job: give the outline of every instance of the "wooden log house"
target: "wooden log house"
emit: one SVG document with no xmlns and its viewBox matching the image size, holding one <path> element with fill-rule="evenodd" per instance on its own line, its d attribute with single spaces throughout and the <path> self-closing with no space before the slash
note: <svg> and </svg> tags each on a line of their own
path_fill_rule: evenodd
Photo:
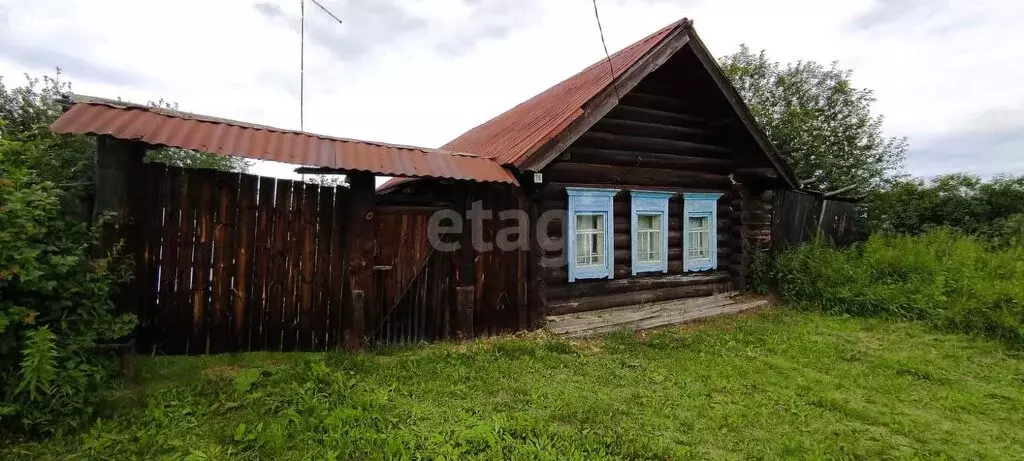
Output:
<svg viewBox="0 0 1024 461">
<path fill-rule="evenodd" d="M 773 190 L 796 188 L 794 177 L 687 20 L 683 18 L 452 140 L 442 150 L 471 153 L 499 162 L 519 178 L 520 188 L 494 184 L 455 188 L 444 181 L 395 178 L 377 190 L 381 201 L 412 204 L 427 200 L 463 204 L 477 200 L 490 210 L 523 209 L 530 217 L 530 247 L 524 264 L 520 252 L 493 251 L 464 257 L 473 277 L 462 276 L 458 282 L 467 291 L 466 306 L 482 313 L 498 311 L 497 299 L 511 292 L 527 313 L 515 327 L 528 328 L 545 316 L 703 296 L 744 288 L 751 250 L 770 244 Z M 564 214 L 539 231 L 534 223 L 546 213 L 563 209 Z M 561 245 L 541 247 L 546 238 Z M 505 267 L 505 276 L 490 273 Z M 468 234 L 471 224 L 468 219 L 463 227 Z"/>
<path fill-rule="evenodd" d="M 344 139 L 96 98 L 78 98 L 50 128 L 57 133 L 98 135 L 96 213 L 116 211 L 120 216 L 105 245 L 122 238 L 135 261 L 135 280 L 122 291 L 119 308 L 140 314 L 139 349 L 161 353 L 206 353 L 246 350 L 311 350 L 472 336 L 535 328 L 545 316 L 706 296 L 743 288 L 752 250 L 771 243 L 773 191 L 796 188 L 793 176 L 685 18 L 650 35 L 436 149 Z M 144 163 L 145 150 L 161 145 L 294 164 L 299 172 L 345 174 L 348 187 L 323 186 L 299 181 Z M 429 222 L 441 213 L 463 222 L 456 251 L 442 251 L 431 241 Z M 396 177 L 374 192 L 375 175 Z M 525 246 L 492 245 L 513 235 Z M 491 211 L 490 219 L 472 219 L 482 209 Z"/>
</svg>

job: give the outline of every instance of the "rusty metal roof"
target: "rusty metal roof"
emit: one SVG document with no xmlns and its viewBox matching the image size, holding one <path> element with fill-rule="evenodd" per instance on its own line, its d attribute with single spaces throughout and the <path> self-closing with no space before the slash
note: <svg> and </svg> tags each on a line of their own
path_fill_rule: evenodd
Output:
<svg viewBox="0 0 1024 461">
<path fill-rule="evenodd" d="M 583 106 L 597 95 L 671 34 L 674 29 L 688 23 L 684 18 L 634 43 L 610 56 L 611 67 L 606 59 L 602 59 L 573 76 L 465 133 L 443 146 L 442 149 L 470 152 L 487 158 L 491 158 L 504 165 L 520 166 L 526 158 L 583 114 Z"/>
<path fill-rule="evenodd" d="M 576 74 L 522 103 L 470 130 L 444 145 L 441 149 L 469 152 L 492 159 L 501 164 L 519 167 L 526 158 L 583 114 L 582 107 L 666 38 L 674 29 L 687 23 L 687 19 L 683 18 L 611 55 L 609 67 L 608 59 L 602 59 Z M 381 192 L 393 189 L 409 181 L 407 178 L 394 178 L 381 185 L 377 190 Z M 611 68 L 616 72 L 612 77 Z"/>
<path fill-rule="evenodd" d="M 140 141 L 152 145 L 177 147 L 224 155 L 351 171 L 363 171 L 392 176 L 420 177 L 518 184 L 513 175 L 496 161 L 476 155 L 434 149 L 341 138 L 252 124 L 243 122 L 98 98 L 75 96 L 73 106 L 53 123 L 49 129 L 57 133 L 107 135 L 120 139 Z"/>
</svg>

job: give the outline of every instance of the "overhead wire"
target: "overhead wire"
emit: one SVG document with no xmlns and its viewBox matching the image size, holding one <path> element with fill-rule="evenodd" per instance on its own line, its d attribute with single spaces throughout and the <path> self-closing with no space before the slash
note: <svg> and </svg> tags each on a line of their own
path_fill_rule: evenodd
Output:
<svg viewBox="0 0 1024 461">
<path fill-rule="evenodd" d="M 610 77 L 612 86 L 617 100 L 621 100 L 621 96 L 619 93 L 615 80 L 615 71 L 608 49 L 605 39 L 597 5 L 597 0 L 592 0 L 596 22 L 599 30 L 601 42 L 605 53 L 607 62 L 610 70 Z"/>
</svg>

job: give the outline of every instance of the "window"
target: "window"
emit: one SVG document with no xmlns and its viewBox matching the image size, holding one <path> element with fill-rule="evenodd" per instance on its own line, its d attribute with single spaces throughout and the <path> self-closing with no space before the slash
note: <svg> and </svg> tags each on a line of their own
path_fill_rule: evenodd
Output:
<svg viewBox="0 0 1024 461">
<path fill-rule="evenodd" d="M 661 219 L 661 215 L 648 215 L 639 215 L 637 219 L 637 262 L 642 263 L 653 263 L 661 260 L 662 248 L 660 224 Z"/>
<path fill-rule="evenodd" d="M 567 187 L 568 203 L 567 235 L 568 239 L 567 253 L 568 257 L 568 279 L 570 283 L 578 279 L 613 278 L 613 269 L 614 265 L 612 232 L 614 228 L 613 199 L 618 190 L 614 189 L 603 189 Z"/>
<path fill-rule="evenodd" d="M 715 193 L 684 193 L 684 271 L 697 271 L 712 270 L 717 268 L 717 200 L 723 194 Z"/>
<path fill-rule="evenodd" d="M 707 216 L 688 216 L 688 237 L 687 257 L 692 260 L 705 260 L 710 258 L 710 218 Z"/>
<path fill-rule="evenodd" d="M 592 214 L 585 214 L 581 213 L 577 215 L 576 238 L 577 247 L 576 256 L 576 261 L 577 267 L 590 266 L 603 266 L 605 257 L 604 250 L 605 231 L 604 220 L 604 215 Z"/>
<path fill-rule="evenodd" d="M 668 201 L 673 193 L 656 191 L 631 191 L 631 208 L 632 212 L 631 227 L 632 231 L 631 240 L 632 253 L 631 272 L 634 275 L 645 272 L 667 272 Z"/>
</svg>

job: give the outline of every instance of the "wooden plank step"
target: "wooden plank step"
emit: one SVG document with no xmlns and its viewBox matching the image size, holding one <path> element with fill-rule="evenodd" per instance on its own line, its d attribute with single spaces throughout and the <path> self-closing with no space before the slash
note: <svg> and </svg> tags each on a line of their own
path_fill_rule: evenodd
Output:
<svg viewBox="0 0 1024 461">
<path fill-rule="evenodd" d="M 737 313 L 764 306 L 770 303 L 763 298 L 744 302 L 736 302 L 734 293 L 729 296 L 718 295 L 698 300 L 680 300 L 645 306 L 633 306 L 632 310 L 617 307 L 615 312 L 605 312 L 600 315 L 575 314 L 577 318 L 566 316 L 548 324 L 548 329 L 554 333 L 567 338 L 581 338 L 625 329 L 640 330 L 685 323 L 696 320 Z"/>
<path fill-rule="evenodd" d="M 666 301 L 627 305 L 588 311 L 546 316 L 548 323 L 561 321 L 569 319 L 589 319 L 597 317 L 602 317 L 621 312 L 628 312 L 633 311 L 639 308 L 662 308 L 675 306 L 684 307 L 699 307 L 703 305 L 714 303 L 721 300 L 729 300 L 740 294 L 736 291 L 731 291 L 703 297 L 675 299 Z"/>
<path fill-rule="evenodd" d="M 567 337 L 591 336 L 596 334 L 609 332 L 627 328 L 633 330 L 650 328 L 650 326 L 645 327 L 641 325 L 656 325 L 665 323 L 667 319 L 674 319 L 692 316 L 698 318 L 705 312 L 729 307 L 737 304 L 732 300 L 720 300 L 714 303 L 698 307 L 690 307 L 686 309 L 668 309 L 659 311 L 656 315 L 648 316 L 627 322 L 609 322 L 584 324 L 577 328 L 567 328 L 562 334 Z"/>
</svg>

